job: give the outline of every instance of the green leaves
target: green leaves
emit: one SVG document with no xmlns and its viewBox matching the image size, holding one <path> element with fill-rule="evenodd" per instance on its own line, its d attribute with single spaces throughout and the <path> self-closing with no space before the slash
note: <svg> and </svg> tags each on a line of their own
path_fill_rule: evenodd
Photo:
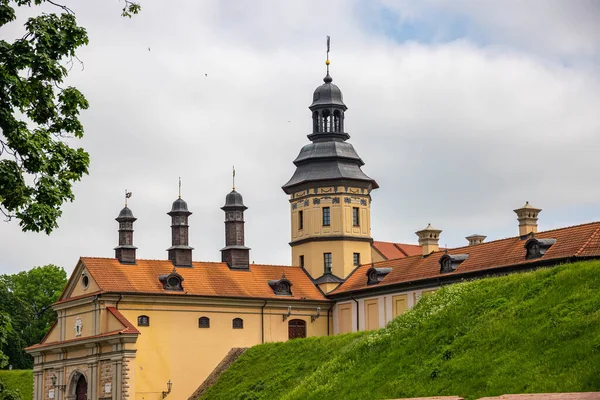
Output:
<svg viewBox="0 0 600 400">
<path fill-rule="evenodd" d="M 8 314 L 0 311 L 0 368 L 5 367 L 8 363 L 8 357 L 2 351 L 2 349 L 7 343 L 9 335 L 12 331 L 11 321 Z"/>
<path fill-rule="evenodd" d="M 53 265 L 47 265 L 42 267 L 36 267 L 28 271 L 24 271 L 11 275 L 0 275 L 0 350 L 10 357 L 10 363 L 16 368 L 31 368 L 31 358 L 23 352 L 24 347 L 38 343 L 56 320 L 56 314 L 49 306 L 57 301 L 67 281 L 66 272 L 60 267 Z M 10 321 L 13 329 L 8 331 L 8 342 L 2 343 L 2 313 L 10 317 Z"/>
<path fill-rule="evenodd" d="M 0 39 L 0 212 L 9 220 L 16 217 L 24 231 L 43 231 L 49 235 L 58 225 L 62 203 L 75 200 L 71 186 L 89 172 L 89 154 L 81 148 L 71 147 L 72 141 L 83 136 L 84 128 L 79 119 L 80 111 L 88 108 L 89 104 L 83 94 L 74 87 L 60 87 L 71 68 L 80 61 L 76 55 L 76 50 L 89 42 L 86 30 L 77 24 L 75 15 L 68 7 L 52 2 L 60 12 L 40 15 L 28 19 L 25 24 L 26 34 L 12 43 Z M 47 0 L 0 0 L 0 27 L 15 20 L 15 7 L 39 5 Z M 141 10 L 141 5 L 126 0 L 122 15 L 129 18 Z"/>
<path fill-rule="evenodd" d="M 125 7 L 123 8 L 121 16 L 131 18 L 132 16 L 133 15 L 138 14 L 141 10 L 141 6 L 140 4 L 125 0 Z"/>
</svg>

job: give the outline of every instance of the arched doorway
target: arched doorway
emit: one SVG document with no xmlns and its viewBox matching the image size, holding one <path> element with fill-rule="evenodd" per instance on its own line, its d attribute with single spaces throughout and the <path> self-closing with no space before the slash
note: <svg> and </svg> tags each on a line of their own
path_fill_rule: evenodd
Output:
<svg viewBox="0 0 600 400">
<path fill-rule="evenodd" d="M 87 400 L 87 382 L 84 376 L 85 375 L 80 375 L 77 381 L 75 392 L 76 395 L 75 400 Z"/>
<path fill-rule="evenodd" d="M 294 319 L 289 321 L 288 325 L 289 339 L 304 338 L 306 337 L 306 322 L 303 320 L 298 319 Z"/>
</svg>

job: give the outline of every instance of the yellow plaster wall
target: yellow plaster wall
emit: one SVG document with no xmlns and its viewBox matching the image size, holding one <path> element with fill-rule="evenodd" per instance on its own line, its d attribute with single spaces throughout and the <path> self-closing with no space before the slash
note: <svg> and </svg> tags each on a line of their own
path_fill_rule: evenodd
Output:
<svg viewBox="0 0 600 400">
<path fill-rule="evenodd" d="M 170 397 L 174 399 L 183 399 L 191 395 L 232 347 L 250 347 L 262 342 L 261 325 L 261 307 L 185 306 L 146 303 L 142 309 L 138 305 L 121 302 L 119 308 L 120 312 L 136 326 L 138 315 L 146 315 L 150 317 L 150 327 L 137 327 L 141 333 L 136 343 L 135 378 L 136 400 L 158 400 L 169 379 L 173 382 L 173 391 Z M 288 340 L 288 322 L 283 320 L 282 314 L 287 313 L 287 307 L 274 309 L 267 307 L 264 314 L 265 329 L 264 334 L 265 342 Z M 311 324 L 309 317 L 317 311 L 293 309 L 289 319 L 299 318 L 307 321 L 307 336 L 327 335 L 327 306 L 323 305 L 320 318 Z M 198 319 L 203 316 L 210 317 L 210 328 L 198 328 Z M 237 317 L 244 319 L 244 329 L 232 329 L 232 320 Z"/>
<path fill-rule="evenodd" d="M 375 248 L 371 247 L 371 262 L 376 262 L 387 261 L 387 259 L 382 256 Z"/>
<path fill-rule="evenodd" d="M 341 335 L 341 333 L 347 333 L 352 332 L 352 303 L 346 303 L 338 306 L 338 331 Z"/>
<path fill-rule="evenodd" d="M 65 340 L 80 338 L 93 335 L 93 329 L 92 331 L 93 323 L 93 304 L 88 304 L 83 306 L 73 307 L 67 310 L 65 330 Z M 81 318 L 83 324 L 82 329 L 82 333 L 78 338 L 75 334 L 75 324 L 77 317 Z"/>
<path fill-rule="evenodd" d="M 335 283 L 332 282 L 328 283 L 324 283 L 319 285 L 319 287 L 324 293 L 328 293 L 332 291 L 339 286 L 339 283 Z"/>
<path fill-rule="evenodd" d="M 300 240 L 312 237 L 329 236 L 340 236 L 345 235 L 363 237 L 370 237 L 370 198 L 366 195 L 357 196 L 346 193 L 324 194 L 320 194 L 306 196 L 300 200 L 291 200 L 292 204 L 291 209 L 291 235 L 292 241 Z M 325 206 L 330 208 L 330 225 L 325 227 L 322 223 L 322 210 Z M 359 208 L 359 226 L 354 226 L 352 216 L 353 208 Z M 300 230 L 299 216 L 299 211 L 303 211 L 304 222 Z M 350 198 L 350 203 L 345 203 L 345 198 Z M 366 201 L 366 205 L 361 205 L 361 200 Z M 318 199 L 319 204 L 314 203 L 314 199 Z M 334 203 L 333 198 L 336 198 L 338 202 Z"/>
<path fill-rule="evenodd" d="M 48 343 L 58 341 L 60 340 L 58 323 L 51 328 L 51 329 L 46 338 L 42 343 Z"/>
<path fill-rule="evenodd" d="M 83 269 L 82 273 L 86 275 L 89 279 L 88 286 L 86 289 L 83 285 L 81 272 L 78 276 L 72 291 L 68 297 L 74 297 L 101 290 L 95 281 L 87 271 Z"/>
<path fill-rule="evenodd" d="M 123 329 L 126 327 L 118 320 L 117 320 L 115 316 L 105 310 L 104 310 L 106 314 L 106 332 L 110 332 Z M 137 324 L 137 319 L 135 320 L 130 322 L 135 325 Z"/>
<path fill-rule="evenodd" d="M 317 278 L 324 274 L 324 253 L 332 253 L 332 273 L 337 276 L 343 279 L 347 277 L 355 268 L 353 262 L 353 253 L 360 253 L 361 263 L 368 263 L 371 257 L 371 246 L 369 242 L 363 242 L 348 240 L 338 240 L 336 241 L 320 241 L 308 242 L 292 247 L 292 256 L 294 265 L 298 265 L 299 261 L 300 255 L 304 255 L 304 267 L 313 278 Z"/>
</svg>

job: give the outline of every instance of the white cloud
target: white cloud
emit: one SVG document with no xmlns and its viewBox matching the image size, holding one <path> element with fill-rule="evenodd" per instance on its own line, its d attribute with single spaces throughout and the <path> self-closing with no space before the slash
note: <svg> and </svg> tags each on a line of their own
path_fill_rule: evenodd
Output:
<svg viewBox="0 0 600 400">
<path fill-rule="evenodd" d="M 177 176 L 183 178 L 183 196 L 194 214 L 190 218 L 190 244 L 195 247 L 195 260 L 219 260 L 224 240 L 222 205 L 231 183 L 231 165 L 237 165 L 237 186 L 247 204 L 246 240 L 256 263 L 289 263 L 289 205 L 281 187 L 294 172 L 292 161 L 305 143 L 311 124 L 308 105 L 324 74 L 324 36 L 332 35 L 332 74 L 349 108 L 346 124 L 351 140 L 366 164 L 364 171 L 382 185 L 373 195 L 373 237 L 377 239 L 416 242 L 415 232 L 429 222 L 443 230 L 442 244 L 463 245 L 464 236 L 475 232 L 487 234 L 490 239 L 517 234 L 517 221 L 512 211 L 527 200 L 544 209 L 540 221 L 541 228 L 598 219 L 599 173 L 595 160 L 600 148 L 600 123 L 596 115 L 600 105 L 600 80 L 590 67 L 572 66 L 517 46 L 483 46 L 470 39 L 438 44 L 400 43 L 366 32 L 357 7 L 343 2 L 213 2 L 145 2 L 143 12 L 129 21 L 119 18 L 119 9 L 102 3 L 87 4 L 76 11 L 89 31 L 92 43 L 81 52 L 85 71 L 74 70 L 71 79 L 87 96 L 92 107 L 82 115 L 87 134 L 81 143 L 92 155 L 91 174 L 75 186 L 76 202 L 65 206 L 60 229 L 50 236 L 21 233 L 16 222 L 0 226 L 3 260 L 0 272 L 12 272 L 52 262 L 71 270 L 80 256 L 112 256 L 117 237 L 116 222 L 126 188 L 134 192 L 130 205 L 137 218 L 134 237 L 140 258 L 165 258 L 170 242 L 170 220 L 166 214 L 177 194 Z M 592 39 L 575 37 L 574 53 L 587 55 Z"/>
</svg>

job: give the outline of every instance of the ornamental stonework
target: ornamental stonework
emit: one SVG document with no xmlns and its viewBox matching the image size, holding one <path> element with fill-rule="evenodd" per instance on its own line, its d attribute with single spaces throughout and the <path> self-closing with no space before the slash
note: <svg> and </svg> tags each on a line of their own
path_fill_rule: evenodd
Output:
<svg viewBox="0 0 600 400">
<path fill-rule="evenodd" d="M 113 390 L 112 383 L 113 366 L 111 360 L 105 361 L 100 361 L 100 377 L 101 393 L 101 397 L 106 397 L 111 398 Z M 110 392 L 106 392 L 107 384 L 110 384 Z"/>
</svg>

